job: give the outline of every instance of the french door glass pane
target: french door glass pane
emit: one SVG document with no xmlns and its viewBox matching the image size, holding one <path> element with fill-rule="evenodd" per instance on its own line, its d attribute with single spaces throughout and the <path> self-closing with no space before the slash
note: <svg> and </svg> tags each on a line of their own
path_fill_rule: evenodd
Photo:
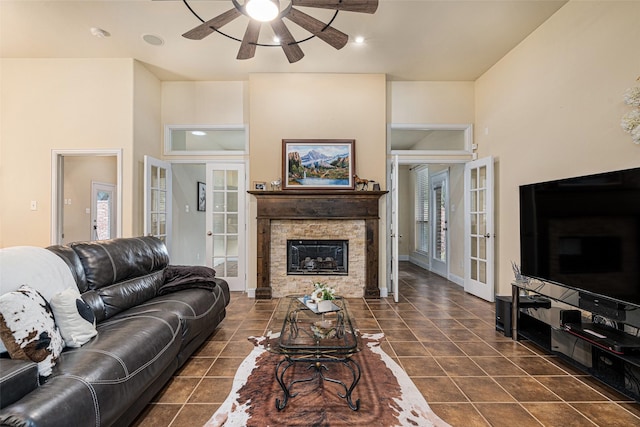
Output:
<svg viewBox="0 0 640 427">
<path fill-rule="evenodd" d="M 225 193 L 223 192 L 215 191 L 213 194 L 213 212 L 224 212 L 225 210 Z"/>
<path fill-rule="evenodd" d="M 225 214 L 219 214 L 217 213 L 212 215 L 213 219 L 213 230 L 212 230 L 214 234 L 220 234 L 225 232 Z"/>
<path fill-rule="evenodd" d="M 167 170 L 163 168 L 159 168 L 159 183 L 158 187 L 162 190 L 166 190 L 167 186 L 167 181 L 166 176 Z"/>
<path fill-rule="evenodd" d="M 233 233 L 237 234 L 238 232 L 238 215 L 236 214 L 228 214 L 227 217 L 228 217 L 227 222 L 227 229 L 228 233 Z"/>
<path fill-rule="evenodd" d="M 227 193 L 227 212 L 238 212 L 238 196 L 237 192 L 231 192 Z"/>
<path fill-rule="evenodd" d="M 226 255 L 228 256 L 237 257 L 238 255 L 238 240 L 237 236 L 229 235 L 227 238 L 227 248 Z"/>
<path fill-rule="evenodd" d="M 154 188 L 158 188 L 158 170 L 159 168 L 155 166 L 152 166 L 151 169 L 151 187 Z"/>
<path fill-rule="evenodd" d="M 217 171 L 213 171 L 213 180 L 214 186 L 213 190 L 216 191 L 224 190 L 225 188 L 225 172 L 220 170 L 215 170 Z"/>
<path fill-rule="evenodd" d="M 224 256 L 225 254 L 225 247 L 224 242 L 225 238 L 224 235 L 214 235 L 213 238 L 213 253 L 214 257 Z"/>
</svg>

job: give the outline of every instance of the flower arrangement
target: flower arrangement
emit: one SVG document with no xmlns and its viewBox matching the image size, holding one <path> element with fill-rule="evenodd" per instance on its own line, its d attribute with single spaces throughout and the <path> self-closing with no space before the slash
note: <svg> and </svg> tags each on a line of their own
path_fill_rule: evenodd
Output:
<svg viewBox="0 0 640 427">
<path fill-rule="evenodd" d="M 625 103 L 626 104 L 634 108 L 623 116 L 621 122 L 621 126 L 623 130 L 631 135 L 632 141 L 636 144 L 640 144 L 640 87 L 636 86 L 626 90 L 623 98 Z M 640 82 L 640 77 L 638 79 Z"/>
<path fill-rule="evenodd" d="M 317 283 L 313 283 L 314 287 L 314 290 L 311 295 L 312 300 L 317 303 L 323 300 L 335 300 L 335 290 L 324 283 L 320 282 L 315 282 Z"/>
</svg>

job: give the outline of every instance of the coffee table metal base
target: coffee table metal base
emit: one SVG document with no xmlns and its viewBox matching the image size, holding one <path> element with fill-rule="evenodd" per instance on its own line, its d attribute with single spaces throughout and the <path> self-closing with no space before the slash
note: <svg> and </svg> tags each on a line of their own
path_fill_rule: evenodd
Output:
<svg viewBox="0 0 640 427">
<path fill-rule="evenodd" d="M 337 392 L 338 396 L 345 399 L 350 409 L 357 411 L 360 406 L 360 401 L 358 398 L 354 403 L 352 399 L 352 393 L 359 381 L 361 376 L 361 369 L 358 363 L 349 357 L 312 357 L 302 356 L 298 357 L 286 356 L 277 365 L 275 371 L 276 378 L 284 393 L 284 399 L 275 398 L 276 408 L 280 410 L 284 409 L 290 398 L 294 397 L 299 393 L 292 393 L 292 388 L 295 384 L 314 381 L 316 378 L 320 381 L 327 381 L 338 384 L 343 387 L 344 393 Z M 353 380 L 349 386 L 341 380 L 328 377 L 324 374 L 330 370 L 326 365 L 330 363 L 341 363 L 349 369 L 353 376 Z M 284 378 L 286 371 L 296 363 L 309 363 L 307 370 L 311 370 L 312 374 L 309 378 L 295 379 L 286 384 Z"/>
</svg>

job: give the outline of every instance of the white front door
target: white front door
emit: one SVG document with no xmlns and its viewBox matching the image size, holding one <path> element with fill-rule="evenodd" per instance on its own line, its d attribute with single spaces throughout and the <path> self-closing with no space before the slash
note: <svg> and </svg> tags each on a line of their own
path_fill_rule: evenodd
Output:
<svg viewBox="0 0 640 427">
<path fill-rule="evenodd" d="M 435 174 L 430 177 L 430 204 L 431 238 L 430 251 L 431 255 L 430 259 L 431 271 L 445 278 L 449 278 L 449 250 L 448 246 L 449 242 L 448 223 L 449 195 L 448 189 L 449 185 L 449 172 L 448 169 Z"/>
<path fill-rule="evenodd" d="M 494 279 L 494 244 L 495 240 L 493 210 L 494 212 L 494 204 L 493 157 L 488 157 L 467 163 L 465 167 L 465 282 L 464 286 L 465 291 L 491 302 L 495 300 Z"/>
<path fill-rule="evenodd" d="M 92 189 L 91 198 L 91 221 L 90 240 L 104 240 L 114 238 L 116 229 L 116 188 L 115 184 L 103 183 L 92 181 L 91 185 Z"/>
<path fill-rule="evenodd" d="M 172 195 L 172 179 L 171 164 L 145 155 L 144 160 L 144 235 L 149 235 L 157 237 L 164 242 L 170 254 L 171 254 Z"/>
<path fill-rule="evenodd" d="M 232 291 L 246 291 L 246 242 L 245 169 L 244 164 L 229 164 L 207 163 L 206 180 L 206 207 L 207 261 L 206 265 L 216 270 L 216 276 L 225 279 Z"/>
</svg>

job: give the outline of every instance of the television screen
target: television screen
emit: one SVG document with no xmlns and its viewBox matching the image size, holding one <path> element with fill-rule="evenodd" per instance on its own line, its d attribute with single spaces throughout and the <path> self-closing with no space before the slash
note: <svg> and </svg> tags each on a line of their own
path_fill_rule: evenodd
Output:
<svg viewBox="0 0 640 427">
<path fill-rule="evenodd" d="M 640 168 L 632 169 L 520 186 L 520 215 L 521 271 L 523 275 L 566 285 L 622 301 L 640 304 Z"/>
</svg>

